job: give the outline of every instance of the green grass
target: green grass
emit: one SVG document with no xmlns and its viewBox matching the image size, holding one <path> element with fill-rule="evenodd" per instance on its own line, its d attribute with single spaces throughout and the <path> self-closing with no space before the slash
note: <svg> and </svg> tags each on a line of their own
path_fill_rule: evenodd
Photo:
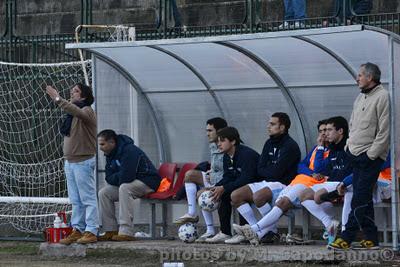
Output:
<svg viewBox="0 0 400 267">
<path fill-rule="evenodd" d="M 24 243 L 20 242 L 22 243 L 9 244 L 5 245 L 5 246 L 0 243 L 0 255 L 37 255 L 39 250 L 39 243 Z"/>
</svg>

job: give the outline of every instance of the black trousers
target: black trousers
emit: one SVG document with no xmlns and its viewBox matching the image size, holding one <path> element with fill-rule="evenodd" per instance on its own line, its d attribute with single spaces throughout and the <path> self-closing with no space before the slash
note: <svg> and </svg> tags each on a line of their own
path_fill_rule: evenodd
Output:
<svg viewBox="0 0 400 267">
<path fill-rule="evenodd" d="M 224 193 L 221 198 L 221 202 L 218 211 L 219 218 L 220 224 L 220 228 L 221 232 L 228 235 L 232 235 L 231 228 L 231 223 L 232 207 L 231 202 L 230 193 Z M 239 214 L 239 220 L 240 225 L 244 225 L 247 223 L 245 219 Z"/>
<path fill-rule="evenodd" d="M 369 159 L 365 153 L 358 156 L 351 156 L 353 167 L 353 196 L 351 204 L 351 210 L 345 231 L 341 235 L 342 238 L 349 243 L 353 242 L 358 231 L 362 231 L 364 235 L 364 239 L 373 241 L 376 244 L 378 244 L 377 228 L 374 221 L 373 191 L 377 181 L 381 167 L 384 161 L 380 158 L 373 160 Z"/>
</svg>

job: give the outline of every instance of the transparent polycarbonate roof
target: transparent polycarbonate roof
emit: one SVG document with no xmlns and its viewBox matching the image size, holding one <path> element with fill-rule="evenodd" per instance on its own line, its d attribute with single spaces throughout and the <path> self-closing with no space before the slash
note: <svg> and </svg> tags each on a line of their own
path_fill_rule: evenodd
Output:
<svg viewBox="0 0 400 267">
<path fill-rule="evenodd" d="M 398 79 L 400 52 L 397 36 L 379 29 L 360 26 L 346 27 L 211 37 L 132 42 L 69 44 L 66 48 L 82 48 L 93 53 L 94 65 L 93 80 L 98 104 L 97 109 L 100 125 L 109 125 L 133 135 L 152 153 L 152 157 L 160 161 L 199 161 L 208 159 L 208 145 L 204 130 L 206 119 L 218 116 L 226 118 L 229 124 L 238 128 L 246 144 L 260 152 L 267 137 L 266 126 L 271 113 L 282 111 L 290 115 L 292 126 L 289 133 L 300 145 L 303 155 L 315 144 L 317 120 L 339 115 L 350 118 L 353 102 L 359 91 L 356 78 L 360 64 L 371 62 L 378 64 L 382 72 L 382 83 L 392 94 L 394 101 L 400 98 L 395 90 L 400 83 Z M 122 103 L 110 109 L 110 103 Z M 394 131 L 400 128 L 394 121 Z M 112 88 L 114 84 L 125 88 Z"/>
</svg>

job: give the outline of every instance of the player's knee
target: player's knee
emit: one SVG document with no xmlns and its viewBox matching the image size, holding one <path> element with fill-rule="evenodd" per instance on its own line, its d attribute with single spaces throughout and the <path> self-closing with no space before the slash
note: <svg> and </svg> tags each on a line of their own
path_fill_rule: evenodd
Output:
<svg viewBox="0 0 400 267">
<path fill-rule="evenodd" d="M 282 197 L 276 204 L 276 206 L 280 208 L 283 212 L 285 212 L 290 209 L 291 204 L 290 200 L 286 197 Z"/>
<path fill-rule="evenodd" d="M 306 200 L 313 200 L 314 198 L 314 191 L 308 189 L 306 190 L 301 193 L 299 198 L 301 202 L 305 201 Z"/>
<path fill-rule="evenodd" d="M 320 204 L 324 201 L 321 200 L 321 193 L 316 193 L 314 197 L 314 201 L 318 204 Z"/>
<path fill-rule="evenodd" d="M 267 201 L 266 197 L 260 194 L 254 194 L 253 197 L 253 201 L 257 208 L 258 207 L 262 207 Z"/>
<path fill-rule="evenodd" d="M 240 191 L 241 190 L 234 190 L 231 194 L 231 202 L 233 206 L 237 207 L 241 205 L 243 201 L 243 197 Z"/>
<path fill-rule="evenodd" d="M 194 170 L 190 170 L 186 172 L 185 175 L 184 181 L 187 182 L 193 182 L 194 179 L 192 178 L 195 176 L 195 172 L 197 171 Z"/>
</svg>

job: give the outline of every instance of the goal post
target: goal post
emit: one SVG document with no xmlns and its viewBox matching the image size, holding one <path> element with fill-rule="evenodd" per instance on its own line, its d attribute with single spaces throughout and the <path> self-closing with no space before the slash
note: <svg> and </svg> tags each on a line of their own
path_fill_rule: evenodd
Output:
<svg viewBox="0 0 400 267">
<path fill-rule="evenodd" d="M 20 231 L 30 233 L 40 233 L 53 222 L 55 213 L 62 211 L 70 212 L 71 208 L 68 200 L 67 187 L 64 169 L 64 163 L 62 147 L 63 143 L 63 136 L 59 133 L 60 126 L 65 114 L 50 98 L 46 93 L 45 89 L 46 85 L 53 85 L 63 98 L 69 99 L 71 89 L 75 84 L 84 80 L 83 65 L 87 75 L 91 78 L 91 61 L 45 64 L 25 64 L 0 62 L 0 224 L 8 224 Z"/>
</svg>

